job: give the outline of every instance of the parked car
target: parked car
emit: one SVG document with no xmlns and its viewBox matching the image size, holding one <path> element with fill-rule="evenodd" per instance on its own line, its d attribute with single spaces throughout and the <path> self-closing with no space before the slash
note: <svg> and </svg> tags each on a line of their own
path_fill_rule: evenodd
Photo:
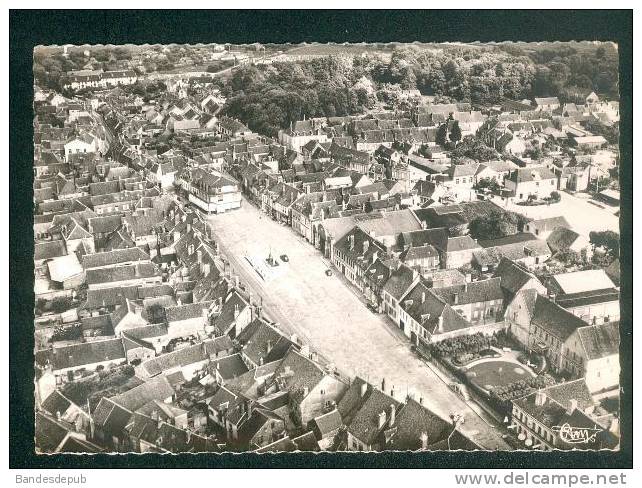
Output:
<svg viewBox="0 0 642 488">
<path fill-rule="evenodd" d="M 325 274 L 328 276 L 332 276 L 333 273 L 332 272 L 330 269 L 326 269 Z"/>
<path fill-rule="evenodd" d="M 378 310 L 376 306 L 371 303 L 367 303 L 367 307 L 370 311 L 374 313 L 378 313 Z"/>
<path fill-rule="evenodd" d="M 282 254 L 280 257 L 283 262 L 289 262 L 289 258 L 286 254 Z"/>
</svg>

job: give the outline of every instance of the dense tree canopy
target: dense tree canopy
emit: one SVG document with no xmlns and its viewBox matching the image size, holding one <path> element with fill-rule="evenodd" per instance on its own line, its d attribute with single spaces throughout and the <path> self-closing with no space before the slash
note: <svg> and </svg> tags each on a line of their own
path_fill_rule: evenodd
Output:
<svg viewBox="0 0 642 488">
<path fill-rule="evenodd" d="M 499 159 L 500 155 L 495 149 L 489 147 L 480 140 L 470 135 L 463 138 L 451 155 L 452 160 L 456 163 L 466 159 L 471 159 L 478 162 L 482 162 Z"/>
<path fill-rule="evenodd" d="M 528 219 L 522 215 L 514 212 L 495 212 L 487 216 L 475 218 L 469 225 L 469 232 L 472 237 L 479 240 L 484 240 L 495 239 L 515 234 L 522 230 Z"/>
<path fill-rule="evenodd" d="M 611 231 L 593 231 L 589 233 L 589 237 L 590 243 L 597 247 L 602 247 L 606 249 L 610 254 L 616 258 L 620 256 L 619 255 L 620 237 L 618 233 Z"/>
<path fill-rule="evenodd" d="M 372 106 L 374 99 L 372 90 L 362 78 L 369 69 L 364 60 L 359 58 L 351 59 L 339 57 L 326 57 L 298 63 L 289 62 L 275 63 L 267 67 L 245 66 L 236 70 L 225 88 L 224 93 L 230 97 L 226 109 L 227 114 L 245 121 L 253 130 L 274 136 L 280 128 L 285 128 L 293 121 L 300 120 L 304 117 L 329 117 L 363 113 L 366 107 Z"/>
</svg>

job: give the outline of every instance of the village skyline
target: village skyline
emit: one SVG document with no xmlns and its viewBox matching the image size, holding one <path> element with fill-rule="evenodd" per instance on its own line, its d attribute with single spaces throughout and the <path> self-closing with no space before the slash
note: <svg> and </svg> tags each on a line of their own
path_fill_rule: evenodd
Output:
<svg viewBox="0 0 642 488">
<path fill-rule="evenodd" d="M 98 453 L 519 450 L 619 450 L 620 184 L 618 52 L 613 42 L 534 43 L 224 44 L 113 46 L 38 46 L 34 51 L 34 216 L 36 411 L 36 448 L 39 453 Z"/>
</svg>

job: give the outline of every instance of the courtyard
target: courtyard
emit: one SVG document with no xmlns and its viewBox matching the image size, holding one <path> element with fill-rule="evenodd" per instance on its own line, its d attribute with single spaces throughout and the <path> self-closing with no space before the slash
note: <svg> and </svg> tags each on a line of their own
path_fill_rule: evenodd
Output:
<svg viewBox="0 0 642 488">
<path fill-rule="evenodd" d="M 266 315 L 288 333 L 297 335 L 340 371 L 351 376 L 357 375 L 378 386 L 384 378 L 388 389 L 394 389 L 396 399 L 402 401 L 407 394 L 413 394 L 416 399 L 421 398 L 426 406 L 445 418 L 455 412 L 464 414 L 466 420 L 461 429 L 477 442 L 489 449 L 508 449 L 495 426 L 491 426 L 442 381 L 436 373 L 411 351 L 409 342 L 400 330 L 396 329 L 385 316 L 372 313 L 366 306 L 357 292 L 335 271 L 331 277 L 324 272 L 331 266 L 314 247 L 288 227 L 279 225 L 245 199 L 241 208 L 225 214 L 208 216 L 215 239 L 236 275 L 261 297 Z M 276 256 L 286 254 L 290 259 L 277 278 L 266 283 L 243 256 L 267 256 L 271 253 Z"/>
<path fill-rule="evenodd" d="M 613 209 L 595 205 L 594 201 L 589 198 L 588 194 L 577 193 L 575 196 L 560 190 L 561 201 L 550 205 L 526 206 L 517 205 L 513 202 L 507 202 L 498 197 L 493 198 L 493 202 L 502 208 L 522 214 L 531 219 L 543 219 L 563 215 L 574 231 L 587 237 L 591 231 L 602 231 L 609 230 L 619 233 L 619 218 Z"/>
<path fill-rule="evenodd" d="M 518 381 L 537 376 L 524 365 L 512 361 L 500 360 L 481 360 L 466 369 L 466 375 L 470 382 L 473 383 L 483 390 L 489 391 L 496 387 L 505 386 Z"/>
</svg>

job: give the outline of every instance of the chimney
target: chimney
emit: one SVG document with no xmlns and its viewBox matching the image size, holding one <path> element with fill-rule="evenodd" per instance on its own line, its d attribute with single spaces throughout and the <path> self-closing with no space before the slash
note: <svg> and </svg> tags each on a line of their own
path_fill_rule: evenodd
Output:
<svg viewBox="0 0 642 488">
<path fill-rule="evenodd" d="M 576 399 L 570 399 L 569 402 L 567 411 L 567 415 L 572 415 L 575 410 L 577 409 L 578 403 Z"/>
<path fill-rule="evenodd" d="M 384 425 L 386 421 L 386 413 L 387 412 L 383 411 L 379 413 L 378 420 L 378 427 L 379 429 L 383 428 Z"/>
<path fill-rule="evenodd" d="M 366 395 L 367 389 L 368 384 L 365 382 L 364 381 L 361 385 L 360 391 L 360 395 L 362 398 Z"/>
<path fill-rule="evenodd" d="M 202 263 L 202 250 L 198 249 L 200 250 L 197 250 L 197 261 L 198 263 Z"/>
<path fill-rule="evenodd" d="M 546 402 L 547 397 L 545 392 L 541 390 L 536 391 L 535 404 L 537 406 L 543 406 Z"/>
<path fill-rule="evenodd" d="M 236 320 L 238 318 L 239 314 L 239 308 L 238 304 L 235 304 L 234 311 L 234 319 Z"/>
<path fill-rule="evenodd" d="M 422 291 L 421 300 L 422 305 L 424 302 L 425 304 L 425 300 L 426 296 L 425 291 Z"/>
<path fill-rule="evenodd" d="M 350 235 L 349 238 L 350 251 L 354 249 L 354 235 Z"/>
<path fill-rule="evenodd" d="M 367 250 L 368 252 L 369 245 L 369 241 L 367 240 L 363 242 L 363 254 L 366 254 Z"/>
<path fill-rule="evenodd" d="M 426 432 L 422 432 L 420 436 L 421 444 L 421 448 L 423 449 L 427 449 L 428 445 L 428 436 Z"/>
<path fill-rule="evenodd" d="M 396 418 L 396 408 L 394 404 L 391 404 L 390 407 L 390 416 L 389 425 L 392 426 L 393 426 Z"/>
<path fill-rule="evenodd" d="M 459 295 L 458 293 L 454 293 L 453 296 L 453 301 L 454 305 L 457 305 L 459 302 Z"/>
<path fill-rule="evenodd" d="M 443 322 L 443 316 L 440 315 L 438 318 L 438 330 L 440 333 L 444 331 Z"/>
<path fill-rule="evenodd" d="M 381 384 L 381 391 L 384 392 L 385 392 L 385 384 L 386 386 L 385 378 L 383 378 Z"/>
</svg>

